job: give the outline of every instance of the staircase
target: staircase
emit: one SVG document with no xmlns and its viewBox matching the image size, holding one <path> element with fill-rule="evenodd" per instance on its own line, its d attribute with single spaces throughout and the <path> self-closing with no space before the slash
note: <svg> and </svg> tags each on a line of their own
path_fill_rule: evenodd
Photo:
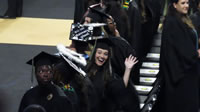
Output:
<svg viewBox="0 0 200 112">
<path fill-rule="evenodd" d="M 154 105 L 157 100 L 158 95 L 160 91 L 161 85 L 161 80 L 158 76 L 159 70 L 160 49 L 161 43 L 161 31 L 154 36 L 153 44 L 152 42 L 152 47 L 150 51 L 147 55 L 145 59 L 143 61 L 139 72 L 140 74 L 140 76 L 139 85 L 135 85 L 135 87 L 139 94 L 140 104 L 141 112 L 150 112 L 152 109 Z"/>
</svg>

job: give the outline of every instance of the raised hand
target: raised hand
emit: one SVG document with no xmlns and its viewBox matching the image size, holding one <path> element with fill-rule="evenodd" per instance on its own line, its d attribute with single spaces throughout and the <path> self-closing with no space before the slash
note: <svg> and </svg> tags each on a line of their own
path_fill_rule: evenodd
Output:
<svg viewBox="0 0 200 112">
<path fill-rule="evenodd" d="M 129 55 L 129 57 L 125 59 L 125 63 L 124 61 L 125 65 L 125 72 L 123 78 L 125 86 L 126 87 L 127 87 L 130 76 L 130 73 L 134 65 L 138 62 L 137 58 L 131 55 Z"/>
<path fill-rule="evenodd" d="M 131 55 L 129 55 L 129 57 L 125 59 L 125 67 L 129 69 L 133 69 L 131 68 L 138 62 L 137 58 Z"/>
</svg>

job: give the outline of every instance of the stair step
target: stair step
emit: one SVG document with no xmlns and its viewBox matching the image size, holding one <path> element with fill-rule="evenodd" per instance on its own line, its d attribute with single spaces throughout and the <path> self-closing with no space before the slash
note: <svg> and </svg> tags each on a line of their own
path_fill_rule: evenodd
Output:
<svg viewBox="0 0 200 112">
<path fill-rule="evenodd" d="M 154 58 L 159 59 L 160 57 L 160 53 L 148 53 L 146 57 L 149 58 Z"/>
<path fill-rule="evenodd" d="M 142 67 L 149 68 L 159 68 L 159 63 L 157 62 L 143 62 L 142 65 Z"/>
<path fill-rule="evenodd" d="M 153 87 L 151 86 L 147 86 L 139 85 L 135 85 L 135 87 L 138 93 L 141 94 L 146 95 L 151 91 Z"/>
<path fill-rule="evenodd" d="M 157 78 L 151 77 L 140 77 L 140 84 L 145 85 L 151 85 L 155 82 Z"/>
<path fill-rule="evenodd" d="M 141 70 L 140 68 L 140 75 L 143 76 L 153 76 L 154 77 L 158 74 L 159 70 L 157 69 L 146 69 L 142 68 Z"/>
<path fill-rule="evenodd" d="M 153 47 L 151 48 L 149 53 L 160 53 L 160 47 Z"/>
</svg>

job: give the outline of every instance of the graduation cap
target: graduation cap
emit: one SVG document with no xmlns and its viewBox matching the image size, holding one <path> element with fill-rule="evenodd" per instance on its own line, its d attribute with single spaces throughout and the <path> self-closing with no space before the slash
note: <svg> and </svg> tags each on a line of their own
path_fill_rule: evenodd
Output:
<svg viewBox="0 0 200 112">
<path fill-rule="evenodd" d="M 32 69 L 31 80 L 32 85 L 31 88 L 33 88 L 34 77 L 35 69 L 36 68 L 43 65 L 52 65 L 56 63 L 60 60 L 60 58 L 54 55 L 49 54 L 43 51 L 41 52 L 37 55 L 31 59 L 27 62 L 26 63 L 30 65 L 32 65 Z"/>
<path fill-rule="evenodd" d="M 103 23 L 92 23 L 83 25 L 79 23 L 75 24 L 73 23 L 71 27 L 70 36 L 70 40 L 73 40 L 87 42 L 89 40 L 93 40 L 97 38 L 104 38 L 105 34 L 105 33 L 102 29 L 104 28 L 101 28 L 107 24 Z"/>
<path fill-rule="evenodd" d="M 109 38 L 103 38 L 101 39 L 97 39 L 95 42 L 95 46 L 96 48 L 100 48 L 109 50 L 112 45 L 112 43 Z"/>
<path fill-rule="evenodd" d="M 90 5 L 89 10 L 88 14 L 84 17 L 88 17 L 92 18 L 92 22 L 96 22 L 103 23 L 106 21 L 104 20 L 108 18 L 111 19 L 110 17 L 111 16 L 105 13 L 105 9 L 100 7 L 101 6 L 97 6 L 93 7 L 91 6 Z"/>
<path fill-rule="evenodd" d="M 49 54 L 43 51 L 41 52 L 37 55 L 28 61 L 27 64 L 32 65 L 36 67 L 44 65 L 52 65 L 56 63 L 56 61 L 57 63 L 59 59 L 60 58 L 54 55 Z"/>
</svg>

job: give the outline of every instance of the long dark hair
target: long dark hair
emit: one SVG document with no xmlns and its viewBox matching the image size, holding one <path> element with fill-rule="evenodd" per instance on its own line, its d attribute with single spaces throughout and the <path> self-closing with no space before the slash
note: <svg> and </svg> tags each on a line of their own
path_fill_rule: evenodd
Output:
<svg viewBox="0 0 200 112">
<path fill-rule="evenodd" d="M 176 3 L 177 4 L 179 0 L 172 0 L 172 1 L 169 6 L 168 10 L 168 14 L 166 15 L 169 15 L 177 17 L 179 19 L 185 24 L 189 27 L 193 29 L 194 29 L 194 25 L 193 25 L 191 20 L 187 14 L 182 14 L 180 13 L 174 8 L 173 3 Z"/>
<path fill-rule="evenodd" d="M 87 112 L 89 111 L 88 98 L 88 90 L 84 77 L 77 72 L 66 62 L 63 61 L 61 62 L 54 67 L 54 83 L 60 86 L 63 86 L 60 84 L 70 84 L 68 83 L 72 84 L 73 87 L 77 93 L 79 98 L 80 98 L 80 105 L 81 103 L 80 108 L 81 112 Z"/>
<path fill-rule="evenodd" d="M 95 60 L 95 55 L 98 47 L 96 46 L 98 45 L 94 45 L 95 47 L 92 52 L 91 55 L 90 61 L 89 59 L 87 66 L 86 67 L 86 72 L 89 78 L 90 77 L 93 75 L 95 75 L 98 70 L 102 70 L 104 72 L 102 72 L 104 76 L 103 75 L 104 79 L 104 84 L 107 84 L 107 81 L 109 81 L 112 75 L 111 60 L 112 55 L 112 51 L 111 47 L 109 47 L 108 52 L 109 52 L 107 61 L 105 62 L 103 66 L 100 67 L 96 65 Z"/>
</svg>

